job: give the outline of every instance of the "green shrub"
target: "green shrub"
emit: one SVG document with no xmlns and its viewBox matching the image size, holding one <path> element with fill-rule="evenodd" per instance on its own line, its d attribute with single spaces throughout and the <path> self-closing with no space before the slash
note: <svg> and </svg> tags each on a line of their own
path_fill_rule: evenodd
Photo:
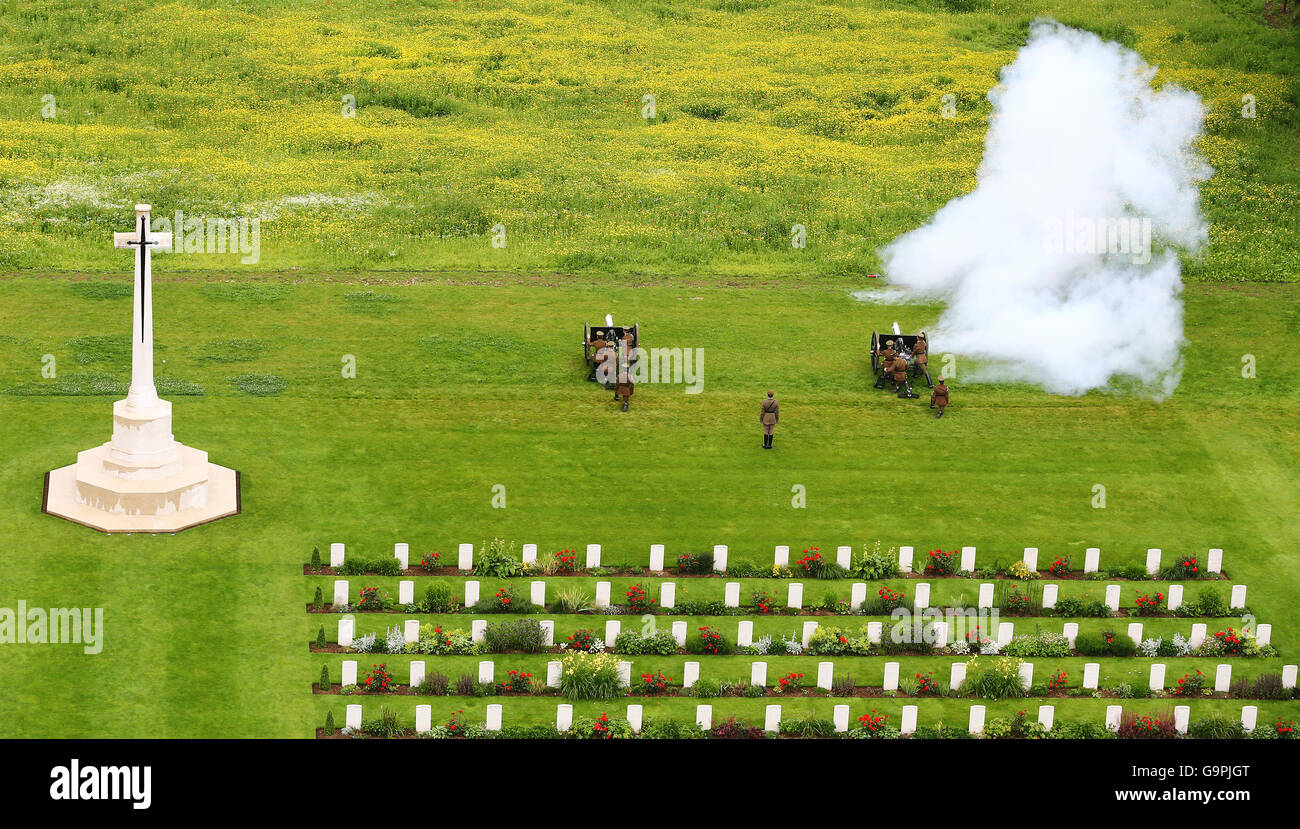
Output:
<svg viewBox="0 0 1300 829">
<path fill-rule="evenodd" d="M 560 682 L 560 692 L 565 698 L 575 700 L 604 700 L 621 696 L 623 691 L 618 678 L 618 660 L 613 654 L 578 652 L 566 653 L 562 658 L 562 666 Z"/>
<path fill-rule="evenodd" d="M 326 691 L 331 688 L 331 684 L 328 665 L 323 663 L 320 675 L 319 686 L 322 691 Z"/>
<path fill-rule="evenodd" d="M 314 547 L 313 550 L 310 565 L 312 569 L 319 569 L 322 565 L 320 554 L 319 547 Z"/>
<path fill-rule="evenodd" d="M 967 677 L 960 687 L 961 694 L 995 700 L 1009 698 L 1024 697 L 1026 692 L 1019 675 L 1021 660 L 1007 657 L 977 657 L 968 664 Z"/>
<path fill-rule="evenodd" d="M 318 585 L 315 589 L 313 603 L 313 607 L 320 608 L 323 606 L 323 589 Z"/>
<path fill-rule="evenodd" d="M 703 735 L 701 729 L 693 723 L 689 723 L 667 719 L 652 718 L 644 720 L 641 733 L 643 738 L 652 739 L 700 739 Z"/>
<path fill-rule="evenodd" d="M 317 647 L 322 649 L 326 647 L 326 640 L 324 628 L 322 625 L 318 631 L 315 643 Z"/>
<path fill-rule="evenodd" d="M 331 708 L 327 713 L 324 726 L 324 730 L 327 735 L 332 735 L 337 731 Z"/>
<path fill-rule="evenodd" d="M 895 554 L 880 552 L 880 543 L 878 540 L 872 549 L 867 549 L 853 562 L 852 574 L 864 580 L 872 581 L 896 578 L 902 575 Z"/>
</svg>

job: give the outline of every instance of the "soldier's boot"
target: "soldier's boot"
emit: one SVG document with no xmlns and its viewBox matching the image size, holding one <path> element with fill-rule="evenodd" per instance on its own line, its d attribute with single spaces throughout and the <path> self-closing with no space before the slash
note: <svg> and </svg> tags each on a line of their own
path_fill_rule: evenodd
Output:
<svg viewBox="0 0 1300 829">
<path fill-rule="evenodd" d="M 774 435 L 768 435 L 767 438 L 767 444 L 766 448 L 771 449 L 773 448 Z"/>
<path fill-rule="evenodd" d="M 940 408 L 937 413 L 936 415 L 936 419 L 943 417 L 944 409 Z"/>
<path fill-rule="evenodd" d="M 927 369 L 924 373 L 927 383 L 928 388 L 933 388 L 933 383 Z"/>
<path fill-rule="evenodd" d="M 885 384 L 885 379 L 882 373 L 877 379 L 874 388 L 879 389 L 884 388 Z"/>
<path fill-rule="evenodd" d="M 629 406 L 629 402 L 626 400 L 624 400 L 621 407 L 623 412 L 629 411 L 628 410 Z"/>
</svg>

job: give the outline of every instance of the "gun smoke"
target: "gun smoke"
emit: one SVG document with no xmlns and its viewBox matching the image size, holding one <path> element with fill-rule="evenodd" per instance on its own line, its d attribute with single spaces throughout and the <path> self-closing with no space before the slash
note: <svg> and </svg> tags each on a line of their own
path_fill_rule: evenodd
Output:
<svg viewBox="0 0 1300 829">
<path fill-rule="evenodd" d="M 946 308 L 930 335 L 938 350 L 976 359 L 980 368 L 960 375 L 964 382 L 1011 380 L 1036 384 L 1050 392 L 1077 395 L 1092 389 L 1129 387 L 1161 400 L 1173 392 L 1181 377 L 1183 330 L 1179 250 L 1196 251 L 1208 240 L 1197 188 L 1213 172 L 1192 146 L 1201 133 L 1205 111 L 1197 94 L 1173 85 L 1152 89 L 1154 71 L 1133 50 L 1051 21 L 1037 21 L 1025 45 L 988 96 L 993 108 L 976 190 L 943 206 L 929 223 L 894 240 L 881 252 L 887 276 L 911 299 L 944 299 Z"/>
</svg>

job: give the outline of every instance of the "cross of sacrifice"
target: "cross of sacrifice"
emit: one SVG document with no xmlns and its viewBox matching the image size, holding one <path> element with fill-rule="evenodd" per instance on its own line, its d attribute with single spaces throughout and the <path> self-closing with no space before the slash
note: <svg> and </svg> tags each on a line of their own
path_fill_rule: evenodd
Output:
<svg viewBox="0 0 1300 829">
<path fill-rule="evenodd" d="M 151 256 L 152 249 L 169 250 L 172 244 L 172 233 L 150 233 L 150 204 L 137 204 L 135 208 L 137 216 L 137 230 L 133 233 L 114 233 L 114 248 L 138 248 L 135 266 L 132 355 L 132 378 L 127 402 L 135 409 L 151 408 L 157 404 L 157 395 L 153 375 L 153 338 Z"/>
</svg>

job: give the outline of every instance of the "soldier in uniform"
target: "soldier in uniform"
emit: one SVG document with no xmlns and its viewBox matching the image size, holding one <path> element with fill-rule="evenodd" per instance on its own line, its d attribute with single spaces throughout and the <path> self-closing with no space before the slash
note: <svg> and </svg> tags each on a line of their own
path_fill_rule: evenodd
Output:
<svg viewBox="0 0 1300 829">
<path fill-rule="evenodd" d="M 920 333 L 913 348 L 913 375 L 922 374 L 926 377 L 927 385 L 931 388 L 935 387 L 928 372 L 928 342 L 924 333 Z"/>
<path fill-rule="evenodd" d="M 594 357 L 595 365 L 592 378 L 602 383 L 608 382 L 616 376 L 617 356 L 615 348 L 602 340 L 601 348 L 596 352 Z"/>
<path fill-rule="evenodd" d="M 878 375 L 875 388 L 879 389 L 885 387 L 886 377 L 890 371 L 892 363 L 896 355 L 894 347 L 894 341 L 891 339 L 886 341 L 884 348 L 881 349 L 878 355 L 879 361 Z"/>
<path fill-rule="evenodd" d="M 764 450 L 773 448 L 774 429 L 779 419 L 779 403 L 775 400 L 773 391 L 768 391 L 767 396 L 760 405 L 760 422 L 763 426 L 764 434 Z"/>
<path fill-rule="evenodd" d="M 930 408 L 938 408 L 936 418 L 941 418 L 949 401 L 949 391 L 945 382 L 945 378 L 941 376 L 937 384 L 933 389 L 930 404 Z"/>
<path fill-rule="evenodd" d="M 593 362 L 591 371 L 587 380 L 595 381 L 597 370 L 601 362 L 600 354 L 602 350 L 606 348 L 608 344 L 604 338 L 603 333 L 599 330 L 592 331 L 592 338 L 588 343 L 592 357 Z"/>
<path fill-rule="evenodd" d="M 615 400 L 622 399 L 622 411 L 627 412 L 629 406 L 630 398 L 633 393 L 633 383 L 625 365 L 619 372 L 615 390 Z"/>
<path fill-rule="evenodd" d="M 911 390 L 908 380 L 908 362 L 901 354 L 893 358 L 892 364 L 889 366 L 895 386 L 894 390 L 899 398 L 912 399 L 920 397 Z"/>
</svg>

